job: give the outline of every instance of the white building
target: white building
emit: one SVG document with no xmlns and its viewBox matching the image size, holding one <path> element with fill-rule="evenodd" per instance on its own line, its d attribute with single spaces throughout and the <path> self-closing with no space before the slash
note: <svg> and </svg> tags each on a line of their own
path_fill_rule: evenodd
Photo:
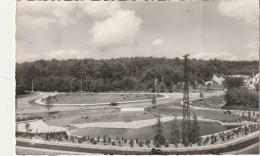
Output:
<svg viewBox="0 0 260 156">
<path fill-rule="evenodd" d="M 259 73 L 251 75 L 247 78 L 247 86 L 250 88 L 255 89 L 256 84 L 259 82 Z"/>
<path fill-rule="evenodd" d="M 218 76 L 214 74 L 212 80 L 213 82 L 217 84 L 222 85 L 225 79 L 221 76 Z"/>
</svg>

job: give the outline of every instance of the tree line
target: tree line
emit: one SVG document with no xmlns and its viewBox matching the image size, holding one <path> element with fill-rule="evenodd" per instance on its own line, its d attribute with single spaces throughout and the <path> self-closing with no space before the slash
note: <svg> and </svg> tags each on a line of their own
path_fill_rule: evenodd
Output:
<svg viewBox="0 0 260 156">
<path fill-rule="evenodd" d="M 160 91 L 171 91 L 173 90 L 172 86 L 177 84 L 183 81 L 183 59 L 177 58 L 137 57 L 133 57 L 129 58 L 105 59 L 98 60 L 92 59 L 86 59 L 52 60 L 39 60 L 32 62 L 16 63 L 16 70 L 17 94 L 23 94 L 24 90 L 31 90 L 32 84 L 35 91 L 51 91 L 74 92 L 80 90 L 81 78 L 82 78 L 83 91 L 97 92 L 116 91 L 148 91 L 154 89 L 154 79 L 158 78 L 158 87 Z M 190 84 L 195 86 L 195 81 L 202 84 L 204 82 L 212 79 L 213 74 L 224 74 L 228 75 L 235 74 L 245 74 L 249 75 L 253 73 L 253 71 L 258 71 L 259 65 L 257 61 L 224 61 L 215 59 L 213 60 L 204 60 L 190 59 L 189 62 Z"/>
</svg>

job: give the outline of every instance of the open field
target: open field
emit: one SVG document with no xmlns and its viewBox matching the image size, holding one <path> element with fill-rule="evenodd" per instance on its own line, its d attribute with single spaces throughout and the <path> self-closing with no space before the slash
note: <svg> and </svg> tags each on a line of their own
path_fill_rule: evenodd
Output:
<svg viewBox="0 0 260 156">
<path fill-rule="evenodd" d="M 151 115 L 145 115 L 144 112 L 117 112 L 111 113 L 113 112 L 108 113 L 104 112 L 103 113 L 98 111 L 94 113 L 87 113 L 83 114 L 84 117 L 87 117 L 87 119 L 84 118 L 82 121 L 82 113 L 80 111 L 76 111 L 72 114 L 60 112 L 52 116 L 55 116 L 55 118 L 51 118 L 46 120 L 47 123 L 51 125 L 55 125 L 64 126 L 72 124 L 92 123 L 93 122 L 108 122 L 127 121 L 132 121 L 139 120 L 155 118 Z"/>
<path fill-rule="evenodd" d="M 117 102 L 132 101 L 145 100 L 149 100 L 151 99 L 153 95 L 149 94 L 93 94 L 89 93 L 91 94 L 73 94 L 65 95 L 63 94 L 54 96 L 52 102 L 53 100 L 53 104 L 86 104 L 105 103 Z M 159 98 L 163 96 L 158 95 L 157 97 Z"/>
<path fill-rule="evenodd" d="M 203 99 L 202 101 L 200 100 L 193 100 L 191 104 L 193 106 L 201 107 L 204 108 L 208 108 L 221 109 L 221 108 L 225 103 L 224 96 L 214 96 L 212 97 Z"/>
</svg>

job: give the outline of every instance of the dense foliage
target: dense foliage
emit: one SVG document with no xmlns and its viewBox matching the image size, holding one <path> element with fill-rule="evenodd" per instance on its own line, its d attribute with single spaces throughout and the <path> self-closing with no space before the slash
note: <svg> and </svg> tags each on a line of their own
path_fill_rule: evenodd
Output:
<svg viewBox="0 0 260 156">
<path fill-rule="evenodd" d="M 99 92 L 112 91 L 128 91 L 132 90 L 139 91 L 145 90 L 143 91 L 153 90 L 155 76 L 158 80 L 158 87 L 159 91 L 172 91 L 174 83 L 177 87 L 183 80 L 183 59 L 176 58 L 172 59 L 168 58 L 140 57 L 136 57 L 134 58 L 122 58 L 105 60 L 83 59 L 79 60 L 73 59 L 59 61 L 54 59 L 52 60 L 40 60 L 33 62 L 16 63 L 16 74 L 17 86 L 21 87 L 16 90 L 22 93 L 22 89 L 27 90 L 31 90 L 32 82 L 33 81 L 35 91 L 61 91 L 72 92 L 80 90 L 80 79 L 82 76 L 83 91 Z M 207 61 L 202 60 L 190 59 L 190 81 L 191 85 L 196 85 L 195 81 L 202 83 L 205 81 L 211 80 L 213 74 L 252 74 L 253 72 L 258 70 L 258 61 L 221 61 L 216 59 Z"/>
<path fill-rule="evenodd" d="M 238 88 L 244 85 L 244 81 L 243 78 L 239 77 L 233 77 L 235 78 L 231 77 L 227 77 L 223 83 L 224 86 L 229 89 L 236 88 Z"/>
<path fill-rule="evenodd" d="M 227 106 L 234 106 L 243 107 L 254 108 L 258 108 L 259 106 L 259 92 L 256 92 L 252 90 L 249 90 L 243 87 L 239 88 L 235 88 L 229 89 L 228 90 L 225 95 L 226 105 Z"/>
</svg>

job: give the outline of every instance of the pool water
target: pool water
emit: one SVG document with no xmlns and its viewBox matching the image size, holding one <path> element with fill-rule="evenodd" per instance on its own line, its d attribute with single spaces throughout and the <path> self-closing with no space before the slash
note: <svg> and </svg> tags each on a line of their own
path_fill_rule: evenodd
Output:
<svg viewBox="0 0 260 156">
<path fill-rule="evenodd" d="M 142 139 L 153 139 L 156 133 L 156 127 L 154 124 L 153 126 L 149 126 L 144 128 L 136 129 L 131 129 L 111 128 L 86 128 L 74 131 L 72 134 L 83 136 L 99 137 L 103 138 L 103 136 L 110 137 L 115 140 L 118 136 L 120 139 L 123 135 L 124 138 L 131 139 L 137 139 L 135 138 Z M 235 128 L 234 126 L 223 126 L 217 123 L 213 122 L 201 122 L 199 121 L 200 130 L 200 134 L 202 135 L 206 135 L 216 133 L 230 129 Z M 168 122 L 162 123 L 163 131 L 163 135 L 167 138 L 169 138 L 174 121 L 170 121 Z M 182 123 L 181 121 L 177 121 L 177 125 L 181 136 Z M 192 125 L 192 120 L 191 123 Z"/>
</svg>

